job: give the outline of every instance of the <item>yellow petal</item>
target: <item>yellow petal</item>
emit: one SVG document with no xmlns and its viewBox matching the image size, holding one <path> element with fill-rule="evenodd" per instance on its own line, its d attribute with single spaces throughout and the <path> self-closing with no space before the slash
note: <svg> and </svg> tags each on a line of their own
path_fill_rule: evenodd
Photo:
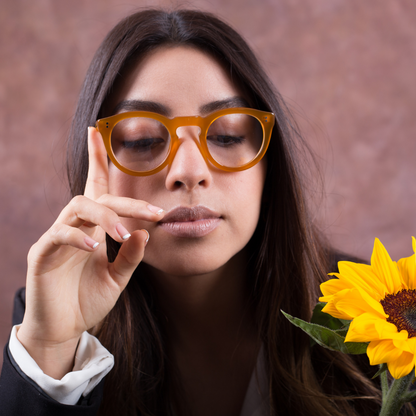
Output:
<svg viewBox="0 0 416 416">
<path fill-rule="evenodd" d="M 378 238 L 375 239 L 373 252 L 371 258 L 371 265 L 374 271 L 379 278 L 382 283 L 386 286 L 388 293 L 393 294 L 402 289 L 402 283 L 399 272 L 397 266 L 391 259 L 388 253 Z"/>
<path fill-rule="evenodd" d="M 335 300 L 333 299 L 338 299 L 348 295 L 348 294 L 352 289 L 347 288 L 349 289 L 344 289 L 334 292 L 334 294 L 329 294 L 325 296 L 320 297 L 319 300 L 321 302 L 331 302 Z"/>
<path fill-rule="evenodd" d="M 334 317 L 340 319 L 351 320 L 355 317 L 349 315 L 344 312 L 338 310 L 334 304 L 333 302 L 329 302 L 323 307 L 322 311 L 329 314 Z"/>
<path fill-rule="evenodd" d="M 393 344 L 392 340 L 381 340 L 379 341 L 373 341 L 368 345 L 367 350 L 367 354 L 369 358 L 371 365 L 376 365 L 393 361 L 397 360 L 399 358 L 403 351 L 398 348 Z"/>
<path fill-rule="evenodd" d="M 412 256 L 405 258 L 400 259 L 397 264 L 400 273 L 403 281 L 406 286 L 406 288 L 411 289 L 416 289 L 416 264 L 415 253 Z"/>
<path fill-rule="evenodd" d="M 333 304 L 333 307 L 337 309 L 340 313 L 344 313 L 352 318 L 347 319 L 351 319 L 367 312 L 377 315 L 382 319 L 386 319 L 387 317 L 381 304 L 373 298 L 361 288 L 354 288 L 352 289 L 344 289 L 332 295 L 319 298 L 319 300 Z M 328 311 L 327 313 L 332 314 Z"/>
<path fill-rule="evenodd" d="M 371 313 L 377 315 L 384 320 L 387 316 L 384 312 L 382 305 L 376 301 L 364 291 L 362 289 L 358 289 L 354 288 L 356 289 L 349 290 L 348 294 L 341 296 L 333 295 L 333 302 L 338 310 L 347 314 L 353 317 L 357 317 L 364 313 Z"/>
<path fill-rule="evenodd" d="M 378 277 L 374 272 L 371 266 L 364 264 L 359 264 L 351 262 L 344 261 L 338 263 L 339 270 L 342 277 L 342 280 L 346 279 L 352 284 L 357 287 L 361 288 L 365 291 L 371 296 L 378 301 L 383 298 L 385 293 L 387 289 L 383 284 Z"/>
<path fill-rule="evenodd" d="M 384 320 L 379 320 L 375 321 L 375 329 L 377 330 L 380 339 L 394 339 L 403 340 L 408 339 L 408 332 L 405 330 L 398 332 L 397 327 L 393 324 Z"/>
<path fill-rule="evenodd" d="M 396 379 L 398 379 L 407 375 L 411 372 L 414 366 L 414 354 L 409 353 L 404 351 L 401 356 L 396 360 L 391 362 L 387 362 L 388 368 L 392 376 Z"/>
<path fill-rule="evenodd" d="M 335 308 L 341 313 L 351 317 L 353 317 L 349 319 L 355 318 L 369 311 L 362 307 L 364 302 L 360 302 L 361 298 L 360 298 L 356 300 L 359 302 L 351 302 L 351 299 L 343 300 L 334 303 Z"/>
<path fill-rule="evenodd" d="M 364 342 L 388 339 L 397 339 L 402 340 L 407 339 L 408 335 L 407 331 L 402 331 L 398 332 L 396 326 L 388 322 L 384 319 L 382 319 L 375 315 L 370 313 L 366 313 L 355 318 L 351 323 L 346 337 L 345 342 Z"/>
<path fill-rule="evenodd" d="M 416 253 L 416 241 L 415 237 L 412 236 L 412 247 L 414 252 Z"/>
<path fill-rule="evenodd" d="M 351 323 L 347 334 L 344 342 L 366 342 L 371 341 L 380 340 L 379 332 L 376 329 L 376 322 L 380 321 L 381 319 L 369 313 L 365 313 L 354 319 Z"/>
<path fill-rule="evenodd" d="M 340 280 L 338 279 L 329 279 L 329 280 L 321 284 L 320 287 L 321 291 L 324 296 L 332 295 L 341 291 L 342 290 L 346 289 L 353 288 L 353 284 L 346 284 Z"/>
<path fill-rule="evenodd" d="M 409 352 L 410 353 L 415 354 L 416 352 L 416 338 L 406 338 L 408 339 L 401 340 L 395 339 L 392 341 L 396 348 L 400 349 L 400 350 Z"/>
<path fill-rule="evenodd" d="M 377 301 L 365 291 L 359 288 L 358 290 L 362 298 L 367 304 L 371 309 L 367 308 L 365 309 L 369 312 L 373 312 L 377 314 L 382 318 L 387 318 L 388 316 L 384 311 L 383 307 L 379 301 Z"/>
</svg>

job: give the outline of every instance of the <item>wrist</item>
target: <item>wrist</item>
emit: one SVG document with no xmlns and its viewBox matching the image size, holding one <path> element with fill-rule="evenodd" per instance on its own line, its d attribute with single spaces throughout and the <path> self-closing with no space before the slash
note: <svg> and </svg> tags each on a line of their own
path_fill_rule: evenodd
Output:
<svg viewBox="0 0 416 416">
<path fill-rule="evenodd" d="M 73 369 L 75 355 L 79 340 L 79 338 L 70 339 L 63 342 L 47 341 L 30 333 L 23 325 L 17 330 L 16 336 L 18 340 L 45 374 L 55 379 L 60 380 L 62 377 Z"/>
</svg>

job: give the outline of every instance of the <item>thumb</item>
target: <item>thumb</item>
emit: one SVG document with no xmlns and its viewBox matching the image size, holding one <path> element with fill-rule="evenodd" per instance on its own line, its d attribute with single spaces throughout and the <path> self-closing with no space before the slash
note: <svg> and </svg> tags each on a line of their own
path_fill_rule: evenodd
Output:
<svg viewBox="0 0 416 416">
<path fill-rule="evenodd" d="M 145 230 L 138 230 L 133 232 L 130 238 L 122 244 L 117 256 L 113 263 L 111 265 L 110 273 L 113 279 L 119 286 L 121 291 L 124 289 L 131 277 L 134 271 L 142 260 L 144 255 L 144 250 L 149 238 L 149 233 Z"/>
</svg>

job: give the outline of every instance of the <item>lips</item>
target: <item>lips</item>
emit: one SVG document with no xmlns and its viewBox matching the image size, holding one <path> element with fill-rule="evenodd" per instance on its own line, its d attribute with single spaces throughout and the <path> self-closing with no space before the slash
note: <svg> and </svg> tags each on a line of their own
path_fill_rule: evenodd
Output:
<svg viewBox="0 0 416 416">
<path fill-rule="evenodd" d="M 220 214 L 217 213 L 211 210 L 206 207 L 200 205 L 191 208 L 183 207 L 178 207 L 168 212 L 160 222 L 162 223 L 177 222 L 191 222 L 206 219 L 211 219 L 220 218 Z"/>
<path fill-rule="evenodd" d="M 191 208 L 185 207 L 178 207 L 168 212 L 165 216 L 159 223 L 162 228 L 169 233 L 177 237 L 190 238 L 196 238 L 205 236 L 217 228 L 221 221 L 221 215 L 214 211 L 204 206 L 199 205 Z"/>
</svg>

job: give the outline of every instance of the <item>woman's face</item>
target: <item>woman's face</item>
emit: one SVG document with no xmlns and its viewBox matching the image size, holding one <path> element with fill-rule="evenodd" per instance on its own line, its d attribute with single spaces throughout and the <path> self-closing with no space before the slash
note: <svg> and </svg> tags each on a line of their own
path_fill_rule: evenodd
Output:
<svg viewBox="0 0 416 416">
<path fill-rule="evenodd" d="M 165 273 L 182 276 L 208 273 L 218 269 L 244 248 L 253 234 L 258 221 L 265 175 L 265 161 L 260 162 L 252 168 L 244 171 L 231 173 L 222 171 L 206 163 L 197 146 L 198 129 L 194 127 L 179 128 L 177 132 L 181 143 L 171 164 L 158 173 L 147 177 L 133 177 L 122 172 L 110 163 L 109 168 L 110 194 L 143 200 L 167 211 L 163 222 L 155 223 L 125 218 L 123 223 L 129 231 L 146 228 L 151 235 L 145 250 L 144 262 Z M 242 106 L 245 98 L 218 62 L 208 55 L 193 47 L 162 47 L 150 53 L 128 73 L 112 98 L 111 104 L 119 108 L 118 112 L 132 110 L 138 104 L 141 110 L 155 111 L 155 108 L 163 108 L 168 117 L 202 115 L 226 107 Z"/>
</svg>

